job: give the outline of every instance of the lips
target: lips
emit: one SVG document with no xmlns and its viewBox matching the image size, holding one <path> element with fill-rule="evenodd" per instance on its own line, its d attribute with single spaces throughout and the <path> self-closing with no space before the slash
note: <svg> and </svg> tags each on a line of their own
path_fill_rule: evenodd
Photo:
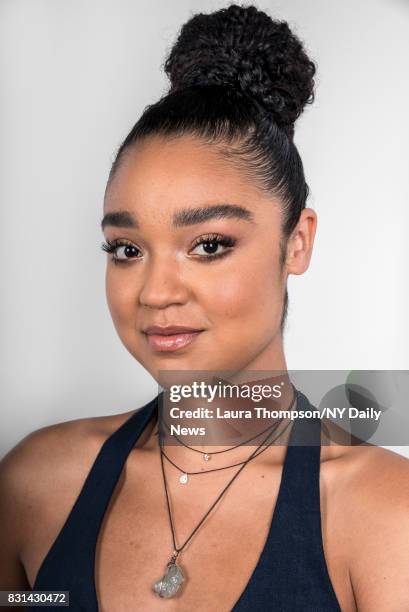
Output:
<svg viewBox="0 0 409 612">
<path fill-rule="evenodd" d="M 185 326 L 174 325 L 170 326 L 161 326 L 154 325 L 146 327 L 143 331 L 149 335 L 153 334 L 164 335 L 170 335 L 180 333 L 190 333 L 202 331 L 201 329 Z"/>
<path fill-rule="evenodd" d="M 185 326 L 149 326 L 143 330 L 146 335 L 149 346 L 156 351 L 174 351 L 185 347 L 191 344 L 203 330 Z"/>
</svg>

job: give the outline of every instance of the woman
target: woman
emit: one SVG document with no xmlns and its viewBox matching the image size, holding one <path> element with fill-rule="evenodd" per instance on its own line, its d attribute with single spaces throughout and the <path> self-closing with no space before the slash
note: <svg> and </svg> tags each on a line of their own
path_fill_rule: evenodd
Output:
<svg viewBox="0 0 409 612">
<path fill-rule="evenodd" d="M 1 589 L 70 590 L 70 610 L 196 610 L 381 611 L 409 611 L 409 462 L 397 454 L 369 446 L 321 445 L 320 423 L 311 423 L 317 446 L 290 445 L 295 439 L 295 426 L 285 434 L 286 445 L 269 445 L 258 455 L 259 442 L 231 447 L 208 448 L 158 444 L 158 397 L 136 412 L 70 421 L 34 431 L 8 454 L 1 467 Z M 308 189 L 293 138 L 295 121 L 313 95 L 315 66 L 285 22 L 277 22 L 254 7 L 231 6 L 208 15 L 197 14 L 185 24 L 164 66 L 172 84 L 169 94 L 146 110 L 118 151 L 106 188 L 102 225 L 107 253 L 107 298 L 114 325 L 125 347 L 159 383 L 165 371 L 287 371 L 282 336 L 287 308 L 287 277 L 308 269 L 316 227 L 316 213 L 306 206 Z M 211 455 L 212 471 L 181 486 L 179 467 L 190 474 L 203 471 L 203 451 Z M 297 391 L 297 405 L 308 407 L 308 399 Z M 215 505 L 207 521 L 202 518 Z"/>
</svg>

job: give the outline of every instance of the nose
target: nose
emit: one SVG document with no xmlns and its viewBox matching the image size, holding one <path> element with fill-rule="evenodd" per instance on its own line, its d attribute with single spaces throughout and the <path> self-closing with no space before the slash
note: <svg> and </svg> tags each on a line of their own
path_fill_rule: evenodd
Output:
<svg viewBox="0 0 409 612">
<path fill-rule="evenodd" d="M 161 309 L 174 304 L 185 304 L 190 293 L 182 277 L 180 267 L 175 260 L 168 256 L 166 257 L 153 257 L 144 269 L 144 275 L 141 289 L 139 295 L 139 303 L 144 306 Z"/>
</svg>

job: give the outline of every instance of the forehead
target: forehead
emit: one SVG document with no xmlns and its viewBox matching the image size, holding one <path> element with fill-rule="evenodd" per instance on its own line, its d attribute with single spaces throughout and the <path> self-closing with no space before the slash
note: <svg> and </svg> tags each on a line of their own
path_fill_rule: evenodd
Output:
<svg viewBox="0 0 409 612">
<path fill-rule="evenodd" d="M 150 136 L 125 152 L 107 188 L 104 203 L 104 212 L 114 212 L 118 210 L 137 210 L 140 217 L 148 212 L 158 218 L 169 218 L 175 210 L 185 206 L 199 206 L 223 202 L 229 202 L 246 207 L 259 215 L 277 215 L 277 207 L 272 205 L 273 196 L 262 192 L 237 161 L 226 160 L 214 145 L 210 145 L 193 136 L 172 137 Z"/>
</svg>

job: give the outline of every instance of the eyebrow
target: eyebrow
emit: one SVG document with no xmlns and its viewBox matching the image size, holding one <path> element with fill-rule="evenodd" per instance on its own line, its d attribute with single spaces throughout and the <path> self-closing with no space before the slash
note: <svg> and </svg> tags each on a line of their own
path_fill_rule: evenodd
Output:
<svg viewBox="0 0 409 612">
<path fill-rule="evenodd" d="M 172 217 L 172 225 L 175 227 L 183 227 L 205 222 L 211 219 L 220 219 L 233 218 L 247 221 L 251 223 L 255 223 L 253 213 L 245 207 L 234 204 L 218 204 L 214 205 L 182 209 L 175 211 Z M 135 215 L 125 210 L 105 214 L 101 222 L 101 230 L 108 226 L 121 227 L 125 227 L 139 229 L 139 223 Z"/>
</svg>

